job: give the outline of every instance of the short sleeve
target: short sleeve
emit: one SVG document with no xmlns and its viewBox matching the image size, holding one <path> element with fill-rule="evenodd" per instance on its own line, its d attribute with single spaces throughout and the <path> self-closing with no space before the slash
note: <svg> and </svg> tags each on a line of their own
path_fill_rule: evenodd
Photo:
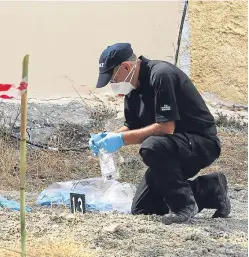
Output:
<svg viewBox="0 0 249 257">
<path fill-rule="evenodd" d="M 180 117 L 177 104 L 175 93 L 175 83 L 173 74 L 169 72 L 164 71 L 160 71 L 160 72 L 154 74 L 153 79 L 152 85 L 153 85 L 155 92 L 155 122 L 159 123 L 171 121 L 175 121 L 180 120 Z"/>
</svg>

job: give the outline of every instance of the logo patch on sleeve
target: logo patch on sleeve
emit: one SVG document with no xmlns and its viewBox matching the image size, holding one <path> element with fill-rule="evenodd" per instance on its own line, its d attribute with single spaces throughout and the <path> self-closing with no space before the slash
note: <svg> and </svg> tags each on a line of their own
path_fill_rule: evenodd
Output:
<svg viewBox="0 0 249 257">
<path fill-rule="evenodd" d="M 161 111 L 167 111 L 171 110 L 171 106 L 165 104 L 165 105 L 161 107 Z"/>
</svg>

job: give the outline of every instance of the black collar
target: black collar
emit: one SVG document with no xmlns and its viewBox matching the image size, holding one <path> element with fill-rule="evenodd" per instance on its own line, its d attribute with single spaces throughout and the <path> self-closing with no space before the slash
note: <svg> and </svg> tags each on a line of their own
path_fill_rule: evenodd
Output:
<svg viewBox="0 0 249 257">
<path fill-rule="evenodd" d="M 148 65 L 151 60 L 148 59 L 143 56 L 139 56 L 139 58 L 137 58 L 141 60 L 141 62 L 140 69 L 138 78 L 140 85 L 138 89 L 139 89 L 140 93 L 145 93 L 151 90 L 149 88 L 150 74 L 150 69 L 149 65 Z"/>
<path fill-rule="evenodd" d="M 148 63 L 151 61 L 143 56 L 139 56 L 141 57 L 137 58 L 141 60 L 141 62 L 139 74 L 139 80 L 143 79 L 144 76 L 149 73 L 149 70 Z"/>
</svg>

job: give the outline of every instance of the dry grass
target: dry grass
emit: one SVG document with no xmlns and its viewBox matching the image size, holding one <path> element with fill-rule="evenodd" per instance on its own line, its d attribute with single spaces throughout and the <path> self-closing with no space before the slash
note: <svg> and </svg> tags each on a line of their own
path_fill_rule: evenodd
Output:
<svg viewBox="0 0 249 257">
<path fill-rule="evenodd" d="M 1 188 L 9 188 L 7 187 L 13 188 L 19 180 L 16 176 L 17 174 L 17 168 L 18 153 L 16 149 L 10 144 L 8 138 L 4 137 L 5 138 L 0 138 L 0 146 L 1 144 L 0 151 L 0 157 L 1 155 L 0 162 L 0 174 L 2 183 L 1 184 Z"/>
<path fill-rule="evenodd" d="M 74 180 L 100 176 L 99 160 L 93 157 L 89 149 L 82 152 L 65 152 L 46 150 L 28 146 L 27 151 L 27 191 L 32 192 L 41 191 L 50 184 L 54 182 L 61 181 Z M 220 129 L 219 135 L 222 143 L 222 153 L 219 159 L 212 165 L 201 172 L 204 173 L 220 170 L 226 173 L 231 183 L 247 185 L 247 166 L 248 162 L 247 157 L 247 124 L 242 122 L 243 118 L 237 120 L 233 118 L 229 118 L 220 113 L 217 118 L 216 122 L 226 130 Z M 92 126 L 88 126 L 66 123 L 59 128 L 52 136 L 54 140 L 48 139 L 48 144 L 53 147 L 72 148 L 80 148 L 83 144 L 87 144 L 90 133 L 98 132 L 104 129 L 108 119 L 111 123 L 112 127 L 119 126 L 118 121 L 112 119 L 115 115 L 115 111 L 98 99 L 96 99 L 96 104 L 95 108 L 91 108 L 86 104 L 86 110 L 93 121 Z M 0 164 L 1 190 L 18 190 L 20 185 L 19 180 L 19 142 L 8 135 L 5 128 L 1 125 L 0 130 Z M 137 185 L 146 168 L 141 159 L 138 153 L 139 146 L 128 146 L 123 148 L 116 154 L 118 169 L 121 175 L 120 180 Z M 6 119 L 6 116 L 1 116 L 1 120 Z"/>
<path fill-rule="evenodd" d="M 52 183 L 58 181 L 62 181 L 74 179 L 82 179 L 101 175 L 98 160 L 92 156 L 91 152 L 87 149 L 82 151 L 70 151 L 66 152 L 46 150 L 28 145 L 27 150 L 27 182 L 26 187 L 27 191 L 40 191 Z M 55 129 L 52 135 L 46 139 L 46 143 L 53 148 L 72 149 L 79 149 L 89 144 L 88 143 L 90 133 L 95 133 L 104 130 L 104 125 L 107 120 L 116 115 L 115 110 L 105 104 L 98 97 L 94 97 L 95 104 L 92 106 L 82 101 L 88 118 L 92 120 L 91 126 L 72 124 L 66 121 Z M 0 113 L 0 143 L 1 147 L 0 152 L 0 171 L 1 181 L 0 185 L 2 190 L 18 190 L 20 185 L 19 180 L 19 141 L 10 136 L 10 128 L 14 126 L 11 122 L 9 117 L 4 113 Z"/>
<path fill-rule="evenodd" d="M 76 152 L 62 153 L 57 151 L 43 150 L 37 148 L 28 149 L 27 158 L 27 184 L 26 186 L 28 191 L 39 191 L 56 181 L 64 181 L 74 179 L 79 179 L 100 176 L 100 170 L 98 160 L 92 157 L 90 151 L 75 153 Z M 0 155 L 4 157 L 0 159 L 1 190 L 17 190 L 19 187 L 19 167 L 17 162 L 18 158 L 18 153 L 16 149 L 3 139 L 0 138 L 0 144 L 1 146 Z"/>
<path fill-rule="evenodd" d="M 247 186 L 248 182 L 248 135 L 244 133 L 227 132 L 221 131 L 219 133 L 219 137 L 221 141 L 222 145 L 222 150 L 220 158 L 216 161 L 209 167 L 203 170 L 202 173 L 206 173 L 216 171 L 220 171 L 224 172 L 227 176 L 230 184 L 237 184 L 243 186 Z"/>
<path fill-rule="evenodd" d="M 98 158 L 93 157 L 89 150 L 77 153 L 73 152 L 62 153 L 57 151 L 42 150 L 37 148 L 28 149 L 27 187 L 27 191 L 40 191 L 53 182 L 87 178 L 101 176 Z M 220 158 L 212 165 L 201 172 L 204 173 L 215 171 L 223 171 L 228 177 L 230 184 L 236 184 L 247 185 L 247 168 L 248 164 L 247 155 L 247 141 L 248 137 L 246 133 L 224 132 L 220 131 L 219 134 L 222 144 L 222 152 Z M 0 164 L 1 190 L 18 190 L 19 186 L 19 172 L 17 160 L 19 155 L 15 145 L 5 138 L 0 138 Z M 138 154 L 138 146 L 129 146 L 121 150 L 117 157 L 118 168 L 121 175 L 121 181 L 129 182 L 134 184 L 138 183 L 145 169 L 145 167 Z M 123 163 L 120 157 L 123 158 Z"/>
<path fill-rule="evenodd" d="M 217 111 L 216 114 L 217 114 L 216 121 L 217 126 L 224 128 L 228 128 L 229 130 L 236 131 L 247 132 L 248 130 L 248 125 L 244 120 L 245 117 L 241 115 L 233 116 L 229 117 L 227 114 L 223 114 L 222 112 Z"/>
<path fill-rule="evenodd" d="M 27 257 L 95 257 L 96 253 L 92 250 L 91 251 L 86 248 L 83 243 L 76 242 L 72 240 L 68 240 L 55 242 L 47 242 L 43 240 L 39 240 L 39 241 L 32 238 L 32 241 L 31 238 L 27 244 Z M 19 246 L 12 249 L 2 248 L 0 248 L 0 257 L 17 257 L 21 256 L 20 252 L 20 246 Z"/>
</svg>

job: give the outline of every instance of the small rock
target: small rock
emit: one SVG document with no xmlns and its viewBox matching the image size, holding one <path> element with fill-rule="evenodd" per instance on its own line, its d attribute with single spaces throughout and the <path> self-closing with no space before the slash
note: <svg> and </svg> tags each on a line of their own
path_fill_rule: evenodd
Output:
<svg viewBox="0 0 249 257">
<path fill-rule="evenodd" d="M 89 246 L 89 249 L 96 249 L 96 246 L 93 244 Z"/>
<path fill-rule="evenodd" d="M 56 214 L 52 214 L 50 217 L 51 220 L 53 221 L 57 221 L 59 218 Z"/>
<path fill-rule="evenodd" d="M 57 224 L 53 224 L 52 227 L 52 229 L 55 229 L 59 227 L 59 225 Z"/>
<path fill-rule="evenodd" d="M 47 177 L 42 174 L 38 175 L 38 178 L 41 179 L 47 179 L 45 178 Z"/>
<path fill-rule="evenodd" d="M 208 251 L 205 247 L 203 250 L 202 248 L 202 253 L 205 254 L 209 253 L 208 252 Z"/>
<path fill-rule="evenodd" d="M 66 213 L 62 213 L 58 216 L 63 220 L 66 220 L 67 214 Z"/>
<path fill-rule="evenodd" d="M 120 225 L 118 224 L 110 224 L 112 225 L 103 228 L 103 231 L 106 232 L 113 233 L 120 229 Z"/>
<path fill-rule="evenodd" d="M 69 214 L 66 216 L 66 220 L 70 222 L 72 222 L 75 218 L 74 214 Z"/>
</svg>

